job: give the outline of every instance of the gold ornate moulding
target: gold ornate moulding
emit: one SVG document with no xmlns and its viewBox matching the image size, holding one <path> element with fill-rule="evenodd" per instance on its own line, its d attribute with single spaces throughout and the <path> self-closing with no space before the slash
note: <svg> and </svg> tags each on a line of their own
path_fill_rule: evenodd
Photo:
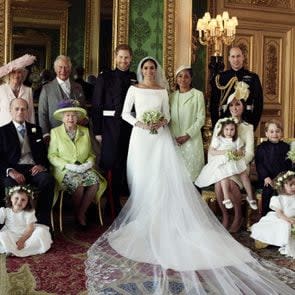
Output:
<svg viewBox="0 0 295 295">
<path fill-rule="evenodd" d="M 242 6 L 249 8 L 257 8 L 276 9 L 284 9 L 282 10 L 289 9 L 295 9 L 295 5 L 294 0 L 244 0 L 224 0 L 226 7 L 235 6 L 233 7 Z"/>
<path fill-rule="evenodd" d="M 13 33 L 15 27 L 27 28 L 53 28 L 59 30 L 60 41 L 59 39 L 60 47 L 60 54 L 65 54 L 67 50 L 68 15 L 68 7 L 71 5 L 66 1 L 61 1 L 53 0 L 49 1 L 43 0 L 32 0 L 28 1 L 24 0 L 0 0 L 0 5 L 1 13 L 3 13 L 2 7 L 5 12 L 5 18 L 1 18 L 2 22 L 0 20 L 0 33 L 5 41 L 5 46 L 0 52 L 1 61 L 6 62 L 10 60 L 13 56 L 13 44 L 19 40 L 14 40 Z"/>
<path fill-rule="evenodd" d="M 128 43 L 129 33 L 129 11 L 130 1 L 128 0 L 114 0 L 113 3 L 113 29 L 112 27 L 113 33 L 113 48 L 114 48 L 118 45 L 124 43 Z"/>
<path fill-rule="evenodd" d="M 164 22 L 163 39 L 164 37 L 163 44 L 163 67 L 165 70 L 165 74 L 170 86 L 170 87 L 174 86 L 174 77 L 175 57 L 174 59 L 175 53 L 175 0 L 164 0 Z"/>
</svg>

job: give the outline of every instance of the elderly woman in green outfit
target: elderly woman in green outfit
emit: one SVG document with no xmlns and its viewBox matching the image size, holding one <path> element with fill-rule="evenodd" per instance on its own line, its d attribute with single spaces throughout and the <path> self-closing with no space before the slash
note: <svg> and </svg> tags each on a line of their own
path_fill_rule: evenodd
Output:
<svg viewBox="0 0 295 295">
<path fill-rule="evenodd" d="M 203 143 L 201 129 L 203 127 L 205 119 L 205 108 L 204 97 L 202 92 L 192 87 L 192 70 L 190 66 L 182 65 L 176 71 L 176 91 L 171 94 L 170 99 L 170 110 L 171 114 L 170 129 L 173 137 L 174 137 L 184 161 L 186 167 L 191 177 L 193 182 L 199 174 L 204 164 L 204 160 Z"/>
<path fill-rule="evenodd" d="M 59 108 L 55 111 L 53 115 L 55 119 L 63 122 L 63 124 L 51 130 L 51 138 L 48 153 L 48 158 L 53 168 L 53 174 L 62 190 L 68 191 L 72 195 L 75 211 L 77 223 L 81 226 L 86 226 L 86 219 L 85 215 L 89 206 L 97 194 L 99 188 L 101 177 L 93 168 L 95 161 L 95 156 L 92 149 L 88 128 L 81 126 L 77 124 L 78 120 L 86 118 L 86 110 L 82 108 L 75 106 L 74 101 L 68 100 L 59 102 Z"/>
</svg>

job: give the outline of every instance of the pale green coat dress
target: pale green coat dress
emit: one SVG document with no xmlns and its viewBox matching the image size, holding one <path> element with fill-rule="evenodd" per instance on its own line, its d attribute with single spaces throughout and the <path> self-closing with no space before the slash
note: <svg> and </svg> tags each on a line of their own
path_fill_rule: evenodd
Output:
<svg viewBox="0 0 295 295">
<path fill-rule="evenodd" d="M 186 167 L 191 177 L 191 181 L 195 181 L 201 170 L 204 165 L 204 153 L 201 129 L 203 127 L 205 120 L 205 106 L 203 93 L 196 89 L 192 88 L 189 92 L 181 93 L 177 90 L 170 95 L 170 113 L 171 111 L 170 129 L 173 137 L 184 136 L 182 135 L 188 134 L 191 138 L 178 149 L 182 156 Z"/>
</svg>

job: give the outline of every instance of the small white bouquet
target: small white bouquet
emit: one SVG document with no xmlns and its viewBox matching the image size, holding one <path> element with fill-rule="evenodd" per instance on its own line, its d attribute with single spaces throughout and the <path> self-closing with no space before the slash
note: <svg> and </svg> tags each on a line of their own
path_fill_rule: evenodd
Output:
<svg viewBox="0 0 295 295">
<path fill-rule="evenodd" d="M 162 120 L 164 119 L 164 118 L 163 114 L 159 111 L 155 111 L 151 110 L 153 111 L 147 111 L 143 113 L 142 119 L 145 124 L 150 125 L 158 123 Z M 150 134 L 158 134 L 158 131 L 155 129 L 151 129 L 150 132 Z"/>
<path fill-rule="evenodd" d="M 229 161 L 237 161 L 242 159 L 244 157 L 236 152 L 238 151 L 230 150 L 228 151 L 227 151 L 225 155 Z"/>
<path fill-rule="evenodd" d="M 294 164 L 295 162 L 295 149 L 290 150 L 287 154 L 287 158 L 290 159 Z"/>
</svg>

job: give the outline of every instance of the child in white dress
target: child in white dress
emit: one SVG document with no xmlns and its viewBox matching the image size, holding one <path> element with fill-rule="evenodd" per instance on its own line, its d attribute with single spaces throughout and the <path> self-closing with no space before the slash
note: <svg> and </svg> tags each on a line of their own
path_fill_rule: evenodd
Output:
<svg viewBox="0 0 295 295">
<path fill-rule="evenodd" d="M 218 129 L 219 127 L 218 136 L 214 137 L 210 145 L 208 155 L 208 163 L 203 168 L 195 183 L 199 187 L 206 187 L 220 181 L 224 197 L 223 204 L 228 209 L 234 208 L 230 198 L 231 194 L 229 188 L 230 177 L 234 175 L 239 175 L 247 194 L 247 198 L 246 199 L 253 210 L 257 210 L 257 204 L 253 197 L 253 193 L 249 177 L 246 171 L 247 170 L 247 166 L 243 157 L 244 153 L 243 147 L 244 145 L 243 141 L 238 137 L 237 128 L 237 124 L 234 118 L 226 118 L 218 120 L 217 127 Z"/>
<path fill-rule="evenodd" d="M 27 186 L 23 186 L 19 185 L 8 189 L 6 200 L 6 208 L 2 207 L 0 209 L 0 224 L 4 224 L 3 228 L 0 231 L 0 253 L 10 254 L 21 257 L 44 253 L 50 248 L 52 241 L 51 236 L 49 231 L 49 227 L 40 224 L 36 224 L 35 210 L 33 208 L 33 190 Z"/>
<path fill-rule="evenodd" d="M 270 207 L 273 211 L 270 212 L 265 216 L 260 219 L 258 223 L 253 224 L 251 230 L 252 231 L 251 236 L 254 239 L 263 243 L 280 247 L 279 250 L 280 253 L 295 258 L 295 239 L 294 233 L 295 227 L 295 172 L 291 171 L 283 172 L 278 175 L 275 180 L 275 186 L 279 194 L 278 196 L 273 196 L 270 201 Z"/>
</svg>

